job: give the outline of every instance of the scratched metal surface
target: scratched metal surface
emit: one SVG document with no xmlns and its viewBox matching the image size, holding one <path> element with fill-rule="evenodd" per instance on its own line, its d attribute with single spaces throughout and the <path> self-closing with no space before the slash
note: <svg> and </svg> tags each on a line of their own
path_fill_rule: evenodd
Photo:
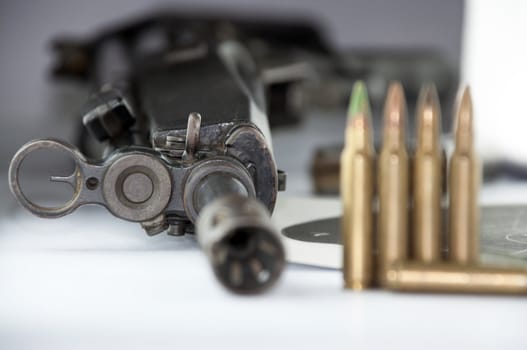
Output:
<svg viewBox="0 0 527 350">
<path fill-rule="evenodd" d="M 504 206 L 502 207 L 491 207 L 483 208 L 481 216 L 481 249 L 482 253 L 494 254 L 513 257 L 527 260 L 527 206 Z"/>
<path fill-rule="evenodd" d="M 480 245 L 482 260 L 489 262 L 493 261 L 514 262 L 513 260 L 519 260 L 518 263 L 527 262 L 527 206 L 489 206 L 481 208 L 481 228 Z M 340 244 L 339 218 L 335 217 L 333 218 L 311 221 L 304 223 L 290 226 L 283 229 L 283 234 L 289 238 L 305 242 L 325 244 Z"/>
</svg>

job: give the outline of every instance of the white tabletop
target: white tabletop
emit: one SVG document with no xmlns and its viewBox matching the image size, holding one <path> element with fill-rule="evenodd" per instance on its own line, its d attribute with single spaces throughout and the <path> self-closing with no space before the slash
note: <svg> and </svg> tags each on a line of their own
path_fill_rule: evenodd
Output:
<svg viewBox="0 0 527 350">
<path fill-rule="evenodd" d="M 192 237 L 146 236 L 138 225 L 117 219 L 101 208 L 82 208 L 73 214 L 57 220 L 38 219 L 16 206 L 3 181 L 0 185 L 2 203 L 0 226 L 0 349 L 177 349 L 379 349 L 527 349 L 527 299 L 519 297 L 400 294 L 377 290 L 358 293 L 343 291 L 341 272 L 335 269 L 324 269 L 289 263 L 276 288 L 263 296 L 241 297 L 226 292 L 215 280 L 207 261 Z M 278 164 L 289 170 L 289 189 L 280 198 L 274 217 L 278 224 L 289 224 L 300 213 L 311 219 L 338 215 L 341 208 L 337 199 L 317 199 L 316 206 L 310 206 L 308 166 L 311 153 L 316 144 L 336 141 L 330 135 L 340 135 L 342 118 L 328 115 L 325 119 L 313 117 L 293 133 L 285 129 L 273 135 Z M 483 187 L 480 200 L 484 204 L 527 202 L 527 184 L 497 183 Z M 326 254 L 337 264 L 340 260 L 339 250 L 328 245 Z M 301 251 L 303 258 L 313 253 L 306 247 Z M 286 242 L 291 257 L 298 253 Z M 304 147 L 290 147 L 303 143 Z"/>
<path fill-rule="evenodd" d="M 289 263 L 277 286 L 267 294 L 253 297 L 240 297 L 226 292 L 215 280 L 207 261 L 192 237 L 146 236 L 138 225 L 117 219 L 100 207 L 82 208 L 73 214 L 57 220 L 39 219 L 20 209 L 8 193 L 5 181 L 0 187 L 3 206 L 0 219 L 0 349 L 185 349 L 189 348 L 208 349 L 416 349 L 527 349 L 527 299 L 519 297 L 400 294 L 377 290 L 357 293 L 343 290 L 341 272 L 335 269 L 324 269 Z M 316 206 L 308 196 L 310 179 L 306 170 L 314 146 L 332 138 L 341 126 L 342 118 L 329 116 L 324 119 L 312 118 L 292 134 L 286 130 L 274 134 L 278 165 L 290 170 L 288 191 L 280 196 L 274 217 L 278 224 L 287 225 L 301 213 L 309 218 L 337 216 L 341 209 L 337 198 L 316 199 Z M 483 187 L 481 198 L 483 204 L 526 203 L 527 184 L 497 183 Z M 326 254 L 337 264 L 340 259 L 338 250 L 328 245 Z M 292 151 L 291 144 L 298 144 L 306 140 L 314 141 Z M 301 251 L 303 258 L 313 253 L 307 247 Z M 298 253 L 286 242 L 291 257 Z"/>
<path fill-rule="evenodd" d="M 527 299 L 518 297 L 399 294 L 383 291 L 349 292 L 342 289 L 341 271 L 290 264 L 279 283 L 269 294 L 252 297 L 241 297 L 228 293 L 216 282 L 207 262 L 192 237 L 146 236 L 138 225 L 117 220 L 100 208 L 85 208 L 59 220 L 47 220 L 36 218 L 21 210 L 10 210 L 0 223 L 0 343 L 3 349 L 68 349 L 151 348 L 286 349 L 387 349 L 409 348 L 420 349 L 472 348 L 485 349 L 525 349 L 527 345 Z M 298 203 L 298 199 L 281 197 L 278 211 Z M 338 208 L 330 201 L 326 204 L 329 211 Z"/>
</svg>

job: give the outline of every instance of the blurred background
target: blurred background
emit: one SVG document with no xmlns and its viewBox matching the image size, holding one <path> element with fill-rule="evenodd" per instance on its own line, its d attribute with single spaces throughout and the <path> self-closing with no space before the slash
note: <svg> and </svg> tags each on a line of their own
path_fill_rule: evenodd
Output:
<svg viewBox="0 0 527 350">
<path fill-rule="evenodd" d="M 53 136 L 78 144 L 80 117 L 79 110 L 89 95 L 99 88 L 65 79 L 51 79 L 51 72 L 56 60 L 51 49 L 53 40 L 64 36 L 85 39 L 91 38 L 105 28 L 132 19 L 140 19 L 166 11 L 216 16 L 235 16 L 241 18 L 306 20 L 320 35 L 324 45 L 334 51 L 350 73 L 344 77 L 332 71 L 326 79 L 324 70 L 304 95 L 302 106 L 289 117 L 270 113 L 272 123 L 280 127 L 274 128 L 276 153 L 279 166 L 291 173 L 290 191 L 304 193 L 311 192 L 310 170 L 316 148 L 338 148 L 343 136 L 340 130 L 345 117 L 345 109 L 352 80 L 361 78 L 367 81 L 375 111 L 379 118 L 387 83 L 392 79 L 402 79 L 406 87 L 410 107 L 414 104 L 418 88 L 423 81 L 436 81 L 443 102 L 450 104 L 457 85 L 460 66 L 464 5 L 462 0 L 432 1 L 398 0 L 393 2 L 377 1 L 283 1 L 248 2 L 240 1 L 202 1 L 198 3 L 145 1 L 141 0 L 92 2 L 52 0 L 32 3 L 3 1 L 0 6 L 0 74 L 2 81 L 0 88 L 0 112 L 3 123 L 0 140 L 0 169 L 6 170 L 10 159 L 16 150 L 30 139 Z M 310 141 L 295 152 L 286 152 L 307 133 Z M 450 109 L 448 105 L 444 119 L 445 129 L 449 127 Z M 327 127 L 320 128 L 320 122 Z"/>
<path fill-rule="evenodd" d="M 197 3 L 134 0 L 94 2 L 52 0 L 33 3 L 3 1 L 0 5 L 0 112 L 3 123 L 0 140 L 0 171 L 6 171 L 11 157 L 18 148 L 30 139 L 53 136 L 79 144 L 80 109 L 89 95 L 100 87 L 65 79 L 52 79 L 52 71 L 57 59 L 52 50 L 52 42 L 58 38 L 90 39 L 106 28 L 166 13 L 172 13 L 189 17 L 194 15 L 263 20 L 300 21 L 307 23 L 319 35 L 320 41 L 333 55 L 317 62 L 315 78 L 309 77 L 301 92 L 302 99 L 298 103 L 298 86 L 280 92 L 289 99 L 290 111 L 270 111 L 278 164 L 292 175 L 289 190 L 293 193 L 336 193 L 329 182 L 334 182 L 335 156 L 339 151 L 343 136 L 341 130 L 350 86 L 354 79 L 363 79 L 367 82 L 373 106 L 376 127 L 380 126 L 381 108 L 389 80 L 400 79 L 405 87 L 409 107 L 410 145 L 413 137 L 413 110 L 420 84 L 431 81 L 436 84 L 441 98 L 443 114 L 443 130 L 447 147 L 454 99 L 459 85 L 467 81 L 472 86 L 476 115 L 477 146 L 485 162 L 485 180 L 508 178 L 523 180 L 527 177 L 527 150 L 522 144 L 522 131 L 527 124 L 521 104 L 523 84 L 527 77 L 523 65 L 526 55 L 524 46 L 519 44 L 526 29 L 523 19 L 527 10 L 521 1 L 507 0 L 499 5 L 460 0 L 434 1 L 397 0 L 392 2 L 359 0 L 350 2 L 284 1 L 247 2 L 241 1 L 201 1 Z M 306 136 L 309 141 L 293 152 L 286 151 Z M 316 183 L 326 175 L 326 183 Z M 6 181 L 1 181 L 1 187 L 6 190 Z M 376 131 L 377 143 L 381 132 Z"/>
</svg>

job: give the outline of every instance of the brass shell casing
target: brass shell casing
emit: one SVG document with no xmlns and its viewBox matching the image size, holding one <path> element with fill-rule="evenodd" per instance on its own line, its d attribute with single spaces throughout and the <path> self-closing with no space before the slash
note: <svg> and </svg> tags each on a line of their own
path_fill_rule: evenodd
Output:
<svg viewBox="0 0 527 350">
<path fill-rule="evenodd" d="M 373 276 L 372 233 L 372 227 L 373 173 L 373 147 L 358 148 L 351 145 L 343 150 L 341 161 L 341 194 L 343 203 L 342 232 L 344 251 L 344 259 L 343 264 L 345 287 L 357 290 L 364 289 L 371 285 Z M 353 139 L 362 138 L 364 130 L 351 130 Z"/>
<path fill-rule="evenodd" d="M 477 263 L 479 259 L 479 213 L 477 201 L 477 190 L 479 186 L 479 163 L 474 155 L 458 155 L 454 154 L 451 159 L 450 164 L 449 185 L 450 183 L 449 226 L 449 261 L 461 264 Z"/>
<path fill-rule="evenodd" d="M 469 293 L 494 294 L 527 294 L 527 269 L 490 267 L 474 265 L 462 265 L 450 263 L 446 263 L 426 264 L 414 262 L 408 262 L 395 265 L 386 272 L 386 287 L 392 290 L 399 291 L 424 292 Z"/>
<path fill-rule="evenodd" d="M 379 252 L 378 269 L 381 283 L 386 270 L 392 263 L 408 259 L 408 244 L 409 246 L 408 233 L 408 155 L 404 152 L 391 153 L 387 152 L 379 156 L 379 202 L 378 225 L 378 238 Z"/>
</svg>

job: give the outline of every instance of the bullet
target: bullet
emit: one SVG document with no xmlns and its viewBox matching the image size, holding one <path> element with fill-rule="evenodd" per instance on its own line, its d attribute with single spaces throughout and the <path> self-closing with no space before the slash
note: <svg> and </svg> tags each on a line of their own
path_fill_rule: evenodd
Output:
<svg viewBox="0 0 527 350">
<path fill-rule="evenodd" d="M 392 83 L 389 88 L 384 106 L 384 120 L 383 143 L 378 162 L 378 187 L 379 202 L 378 225 L 378 242 L 379 246 L 378 265 L 378 272 L 379 280 L 382 284 L 387 269 L 395 262 L 406 260 L 408 256 L 408 171 L 409 165 L 405 134 L 407 112 L 403 86 L 399 83 Z"/>
<path fill-rule="evenodd" d="M 371 124 L 371 115 L 366 87 L 363 82 L 357 82 L 353 88 L 348 115 L 348 120 L 346 130 L 345 146 L 341 156 L 341 196 L 343 204 L 343 217 L 341 222 L 344 251 L 343 271 L 344 275 L 345 287 L 357 290 L 364 289 L 371 285 L 372 279 L 372 208 L 373 186 L 373 164 L 374 154 Z"/>
<path fill-rule="evenodd" d="M 418 101 L 417 110 L 417 142 L 414 160 L 413 189 L 414 198 L 412 238 L 413 243 L 412 252 L 414 259 L 421 262 L 430 263 L 439 261 L 441 252 L 441 222 L 442 172 L 443 155 L 440 140 L 441 113 L 437 93 L 435 86 L 430 84 L 422 87 Z"/>
<path fill-rule="evenodd" d="M 397 291 L 463 293 L 498 294 L 527 294 L 527 269 L 517 268 L 511 268 L 489 267 L 474 265 L 462 265 L 451 263 L 443 263 L 425 264 L 414 262 L 398 263 L 387 271 L 386 278 L 386 288 Z"/>
<path fill-rule="evenodd" d="M 479 163 L 474 151 L 473 140 L 473 117 L 471 96 L 468 86 L 462 93 L 457 106 L 455 117 L 455 147 L 450 161 L 449 178 L 449 193 L 450 197 L 449 210 L 449 260 L 461 264 L 477 263 L 479 257 L 479 229 L 478 224 L 479 218 L 477 200 L 477 194 L 480 180 Z"/>
</svg>

